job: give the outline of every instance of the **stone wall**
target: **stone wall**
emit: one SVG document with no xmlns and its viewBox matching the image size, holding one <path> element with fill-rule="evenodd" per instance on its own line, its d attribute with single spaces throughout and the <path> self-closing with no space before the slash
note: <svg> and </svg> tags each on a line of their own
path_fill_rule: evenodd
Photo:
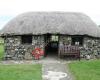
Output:
<svg viewBox="0 0 100 80">
<path fill-rule="evenodd" d="M 37 47 L 42 48 L 40 49 L 44 50 L 44 44 L 45 46 L 44 41 L 44 36 L 33 36 L 32 39 L 32 44 L 21 44 L 21 36 L 13 36 L 9 37 L 5 37 L 5 58 L 16 59 L 30 59 L 35 58 L 31 56 L 33 55 L 31 54 L 33 50 Z"/>
<path fill-rule="evenodd" d="M 15 60 L 18 59 L 32 59 L 35 57 L 32 57 L 32 50 L 33 50 L 37 47 L 42 48 L 40 49 L 44 50 L 45 44 L 44 36 L 33 36 L 32 39 L 32 44 L 21 44 L 21 36 L 13 36 L 9 37 L 5 37 L 4 43 L 5 41 L 5 58 L 7 58 L 7 57 Z M 100 56 L 100 39 L 93 38 L 89 37 L 84 37 L 83 44 L 82 46 L 79 46 L 81 55 L 83 56 L 84 55 L 88 55 L 86 54 L 92 55 L 94 56 L 99 54 Z M 71 45 L 72 40 L 71 36 L 59 36 L 59 46 L 62 44 Z M 41 57 L 43 57 L 42 55 Z"/>
<path fill-rule="evenodd" d="M 97 55 L 100 55 L 100 39 L 93 38 L 89 37 L 85 37 L 84 39 L 84 43 L 82 47 L 80 47 L 81 53 L 83 55 L 88 55 L 86 54 L 91 55 L 93 56 L 93 57 Z"/>
<path fill-rule="evenodd" d="M 5 48 L 5 57 L 10 57 L 8 58 L 13 57 L 15 56 L 15 51 L 20 44 L 20 37 L 18 35 L 17 37 L 13 36 L 14 37 L 8 37 L 4 39 L 5 45 L 4 44 Z"/>
<path fill-rule="evenodd" d="M 71 45 L 71 40 L 72 42 L 71 37 L 72 36 L 60 36 L 59 39 L 59 44 L 62 44 Z"/>
</svg>

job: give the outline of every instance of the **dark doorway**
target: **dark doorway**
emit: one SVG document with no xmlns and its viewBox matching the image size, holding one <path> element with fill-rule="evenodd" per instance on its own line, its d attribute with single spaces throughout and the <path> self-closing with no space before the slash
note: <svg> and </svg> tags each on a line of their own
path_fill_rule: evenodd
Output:
<svg viewBox="0 0 100 80">
<path fill-rule="evenodd" d="M 45 56 L 54 55 L 56 55 L 57 57 L 58 53 L 58 45 L 59 47 L 58 40 L 58 35 L 46 34 L 45 37 L 45 44 L 46 42 L 45 49 Z"/>
</svg>

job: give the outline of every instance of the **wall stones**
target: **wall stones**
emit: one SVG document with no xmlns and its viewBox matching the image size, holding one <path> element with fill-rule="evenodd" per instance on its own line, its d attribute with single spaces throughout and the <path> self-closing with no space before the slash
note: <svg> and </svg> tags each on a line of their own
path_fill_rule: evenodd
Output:
<svg viewBox="0 0 100 80">
<path fill-rule="evenodd" d="M 59 39 L 59 44 L 62 44 L 71 45 L 71 36 L 60 36 Z"/>
<path fill-rule="evenodd" d="M 20 40 L 19 36 L 15 37 L 9 37 L 4 39 L 5 45 L 4 44 L 5 48 L 5 57 L 9 56 L 9 58 L 13 58 L 15 54 L 15 49 L 17 49 L 17 48 L 20 44 Z"/>
<path fill-rule="evenodd" d="M 87 54 L 90 55 L 95 56 L 100 54 L 100 39 L 93 38 L 89 37 L 85 37 L 84 40 L 84 44 L 81 49 L 82 49 L 81 52 L 82 55 L 86 54 L 87 56 Z M 82 50 L 83 50 L 83 51 L 82 52 Z"/>
<path fill-rule="evenodd" d="M 14 60 L 19 59 L 29 59 L 27 60 L 32 59 L 33 59 L 32 54 L 31 54 L 33 50 L 37 47 L 42 48 L 40 49 L 44 50 L 44 36 L 33 36 L 32 39 L 32 44 L 21 44 L 21 37 L 19 36 L 13 36 L 11 37 L 6 37 L 5 40 L 5 59 L 9 57 L 11 59 L 16 59 Z"/>
<path fill-rule="evenodd" d="M 5 41 L 4 39 L 5 45 L 5 59 L 7 59 L 7 58 L 16 60 L 19 59 L 25 59 L 30 60 L 28 59 L 32 59 L 35 57 L 32 57 L 32 51 L 36 48 L 38 47 L 42 49 L 43 51 L 45 48 L 45 43 L 46 45 L 44 38 L 45 37 L 40 35 L 38 36 L 33 36 L 32 39 L 32 44 L 21 44 L 21 36 L 17 36 L 5 37 Z M 83 56 L 86 55 L 92 55 L 92 57 L 100 55 L 100 39 L 93 38 L 89 37 L 84 37 L 83 44 L 82 46 L 79 46 L 81 55 Z M 72 40 L 71 36 L 67 36 L 61 35 L 63 36 L 59 36 L 59 45 L 63 44 L 70 45 L 71 45 Z M 42 56 L 41 56 L 42 58 L 44 57 Z"/>
</svg>

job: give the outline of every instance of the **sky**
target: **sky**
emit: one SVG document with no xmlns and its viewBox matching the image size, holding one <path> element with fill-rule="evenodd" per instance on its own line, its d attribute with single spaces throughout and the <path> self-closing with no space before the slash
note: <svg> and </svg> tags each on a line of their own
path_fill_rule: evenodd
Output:
<svg viewBox="0 0 100 80">
<path fill-rule="evenodd" d="M 71 12 L 80 12 L 84 13 L 90 17 L 97 25 L 100 25 L 100 0 L 0 0 L 0 29 L 1 29 L 12 19 L 18 15 L 25 12 L 30 12 L 34 11 L 32 12 L 41 11 L 49 11 L 47 12 L 56 11 Z"/>
</svg>

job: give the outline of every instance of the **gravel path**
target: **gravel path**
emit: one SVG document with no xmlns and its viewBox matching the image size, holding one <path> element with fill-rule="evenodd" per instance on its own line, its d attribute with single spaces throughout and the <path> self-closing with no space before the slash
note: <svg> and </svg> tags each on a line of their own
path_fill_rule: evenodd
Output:
<svg viewBox="0 0 100 80">
<path fill-rule="evenodd" d="M 47 63 L 49 64 L 45 63 L 47 64 L 43 64 L 42 73 L 43 71 L 43 77 L 42 75 L 43 79 L 44 80 L 72 80 L 72 78 L 71 78 L 69 73 L 67 69 L 67 65 L 66 64 L 58 63 Z"/>
</svg>

